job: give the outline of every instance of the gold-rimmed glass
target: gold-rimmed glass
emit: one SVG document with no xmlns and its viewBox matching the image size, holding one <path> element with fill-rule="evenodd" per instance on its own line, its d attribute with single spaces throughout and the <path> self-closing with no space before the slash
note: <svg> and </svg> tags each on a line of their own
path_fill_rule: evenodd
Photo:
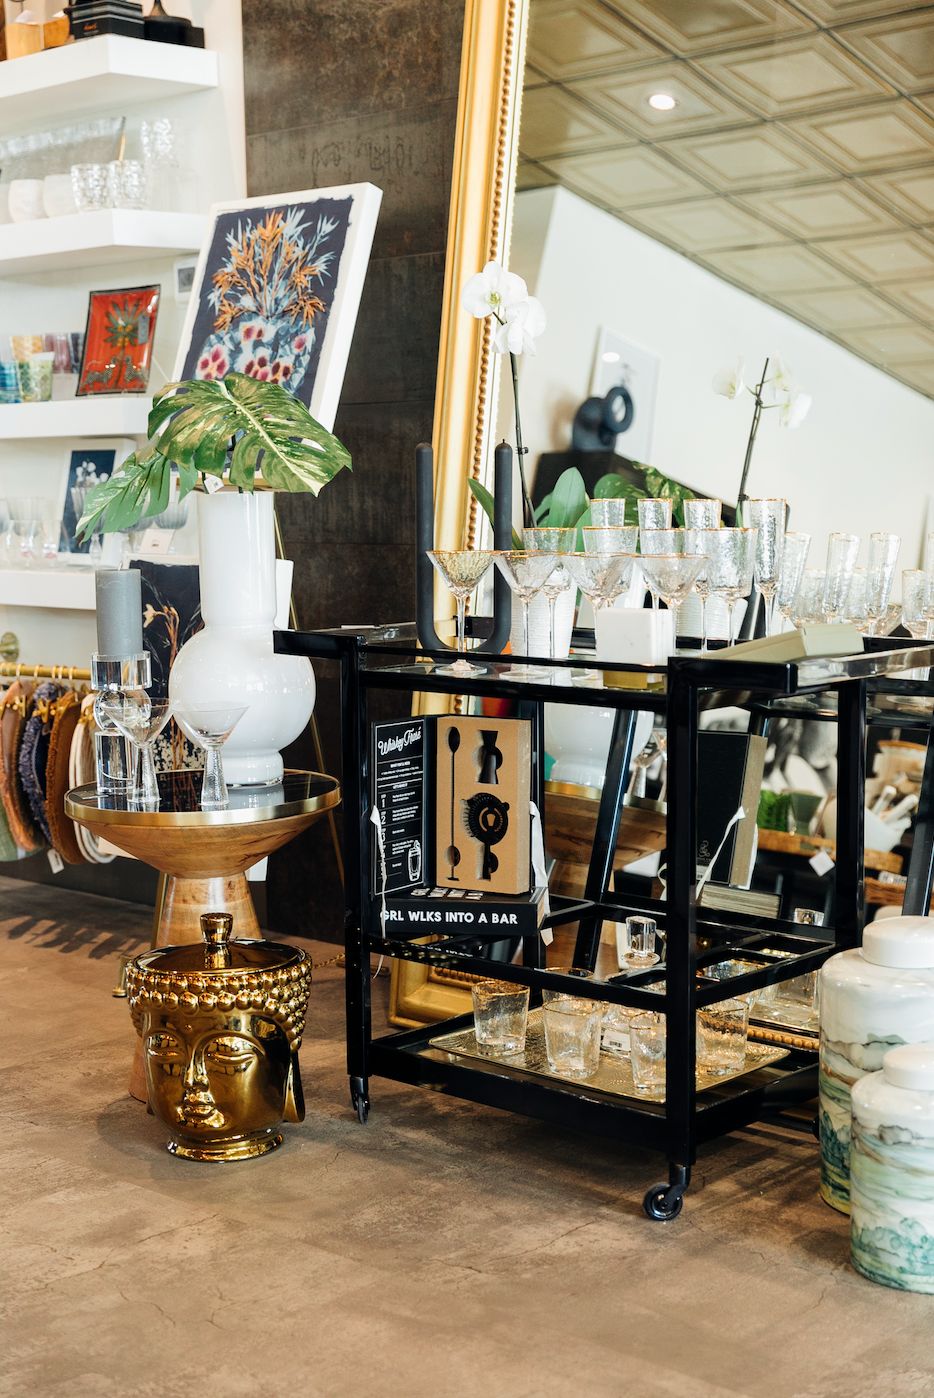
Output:
<svg viewBox="0 0 934 1398">
<path fill-rule="evenodd" d="M 640 528 L 640 553 L 642 557 L 654 555 L 670 555 L 684 553 L 685 531 L 678 528 L 660 527 L 658 528 Z M 652 597 L 653 610 L 658 608 L 659 596 L 646 576 L 646 582 Z"/>
<path fill-rule="evenodd" d="M 592 526 L 584 526 L 581 531 L 583 538 L 585 553 L 636 553 L 639 536 L 638 526 Z"/>
<path fill-rule="evenodd" d="M 614 554 L 574 553 L 566 556 L 564 560 L 573 580 L 581 591 L 591 602 L 595 611 L 607 606 L 628 589 L 636 559 L 633 554 Z"/>
<path fill-rule="evenodd" d="M 778 585 L 781 567 L 787 509 L 786 500 L 777 498 L 747 499 L 744 505 L 744 515 L 748 516 L 750 526 L 757 530 L 754 578 L 765 605 L 765 624 L 766 636 L 771 635 L 771 620 L 772 606 Z"/>
<path fill-rule="evenodd" d="M 780 615 L 787 620 L 791 618 L 795 608 L 795 604 L 805 567 L 810 544 L 810 535 L 802 532 L 786 531 L 784 538 L 781 567 L 776 596 L 777 603 Z"/>
<path fill-rule="evenodd" d="M 719 499 L 696 498 L 689 500 L 685 499 L 682 503 L 684 514 L 685 528 L 694 530 L 719 528 L 721 523 L 722 503 Z"/>
<path fill-rule="evenodd" d="M 663 498 L 649 498 L 638 500 L 637 505 L 640 531 L 645 530 L 667 529 L 671 527 L 672 511 L 672 500 Z"/>
<path fill-rule="evenodd" d="M 869 635 L 877 635 L 877 626 L 887 611 L 890 593 L 900 549 L 900 537 L 891 533 L 875 532 L 870 535 L 868 564 L 866 571 L 865 614 L 870 623 Z"/>
<path fill-rule="evenodd" d="M 673 615 L 673 647 L 677 646 L 677 611 L 693 588 L 698 577 L 706 569 L 708 560 L 706 555 L 687 554 L 641 556 L 641 567 L 647 583 L 666 604 Z"/>
<path fill-rule="evenodd" d="M 708 556 L 707 581 L 710 593 L 722 598 L 728 607 L 730 643 L 734 644 L 734 619 L 736 603 L 749 596 L 753 585 L 757 529 L 737 527 L 698 531 L 698 547 Z"/>
<path fill-rule="evenodd" d="M 509 550 L 494 552 L 495 562 L 513 592 L 520 599 L 522 623 L 521 654 L 525 657 L 528 650 L 528 609 L 531 598 L 542 589 L 555 567 L 558 555 L 553 551 L 528 551 Z M 511 667 L 510 676 L 519 679 L 539 677 L 546 673 L 541 667 L 522 663 Z M 573 555 L 562 555 L 565 560 Z"/>
<path fill-rule="evenodd" d="M 465 610 L 467 599 L 480 582 L 490 566 L 494 555 L 492 550 L 428 550 L 428 556 L 436 570 L 455 598 L 457 606 L 457 641 L 458 659 L 450 665 L 436 667 L 436 673 L 466 676 L 485 672 L 485 667 L 475 665 L 466 660 Z"/>
<path fill-rule="evenodd" d="M 822 607 L 823 620 L 831 624 L 843 615 L 861 542 L 859 536 L 838 532 L 829 535 Z"/>
<path fill-rule="evenodd" d="M 553 551 L 561 555 L 575 550 L 577 531 L 576 527 L 562 527 L 547 526 L 524 528 L 522 532 L 523 542 L 527 551 Z M 541 589 L 547 599 L 549 608 L 549 657 L 554 660 L 556 653 L 556 641 L 555 624 L 556 602 L 559 595 L 570 588 L 571 578 L 560 558 Z"/>
</svg>

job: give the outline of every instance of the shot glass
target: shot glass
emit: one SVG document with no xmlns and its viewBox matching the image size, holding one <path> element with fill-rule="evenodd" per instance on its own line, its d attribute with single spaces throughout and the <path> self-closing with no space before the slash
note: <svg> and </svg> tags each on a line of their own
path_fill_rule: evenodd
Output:
<svg viewBox="0 0 934 1398">
<path fill-rule="evenodd" d="M 485 1055 L 496 1056 L 514 1055 L 522 1052 L 525 1046 L 529 999 L 529 987 L 491 979 L 478 982 L 472 988 L 475 1033 L 478 1046 Z"/>
<path fill-rule="evenodd" d="M 599 1065 L 603 1003 L 583 998 L 558 995 L 543 1005 L 543 1017 L 548 1063 L 553 1072 L 575 1080 L 585 1080 L 595 1073 Z"/>
<path fill-rule="evenodd" d="M 749 1013 L 749 1006 L 745 999 L 728 999 L 697 1011 L 697 1062 L 706 1072 L 721 1075 L 742 1070 L 745 1060 Z"/>
<path fill-rule="evenodd" d="M 626 955 L 626 964 L 631 969 L 643 969 L 656 964 L 660 959 L 655 950 L 657 929 L 656 920 L 647 917 L 635 916 L 627 919 L 627 926 L 629 949 Z"/>
<path fill-rule="evenodd" d="M 657 1013 L 640 1014 L 630 1020 L 630 1057 L 634 1087 L 641 1095 L 659 1097 L 664 1095 L 666 1080 L 667 1030 L 666 1015 Z"/>
</svg>

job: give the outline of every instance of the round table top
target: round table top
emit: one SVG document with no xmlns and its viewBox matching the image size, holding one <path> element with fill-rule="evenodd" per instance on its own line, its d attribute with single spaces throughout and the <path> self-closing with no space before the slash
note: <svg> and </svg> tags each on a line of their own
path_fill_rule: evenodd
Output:
<svg viewBox="0 0 934 1398">
<path fill-rule="evenodd" d="M 175 827 L 236 826 L 282 819 L 304 814 L 324 812 L 340 803 L 340 787 L 337 779 L 321 773 L 287 770 L 281 782 L 264 786 L 228 786 L 229 808 L 219 811 L 203 811 L 200 806 L 202 771 L 177 771 L 157 773 L 161 804 L 158 810 L 135 810 L 125 796 L 99 796 L 94 784 L 74 788 L 65 794 L 65 812 L 70 818 L 87 823 L 160 828 Z"/>
</svg>

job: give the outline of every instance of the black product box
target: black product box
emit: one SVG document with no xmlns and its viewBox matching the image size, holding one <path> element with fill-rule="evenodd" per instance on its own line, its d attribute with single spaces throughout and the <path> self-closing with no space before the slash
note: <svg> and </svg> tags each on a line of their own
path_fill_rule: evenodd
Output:
<svg viewBox="0 0 934 1398">
<path fill-rule="evenodd" d="M 493 939 L 511 935 L 529 935 L 538 931 L 544 916 L 545 887 L 539 887 L 526 894 L 515 896 L 496 895 L 444 888 L 419 887 L 400 894 L 387 894 L 385 901 L 386 912 L 385 933 L 390 938 L 397 934 L 403 936 L 415 932 L 419 935 L 449 935 L 453 933 L 476 933 L 479 938 Z M 381 900 L 373 899 L 375 919 L 380 916 Z"/>
<path fill-rule="evenodd" d="M 95 37 L 102 34 L 114 34 L 141 39 L 145 38 L 145 25 L 141 4 L 132 0 L 76 0 L 73 4 L 66 6 L 65 11 L 69 16 L 71 34 L 76 40 Z"/>
</svg>

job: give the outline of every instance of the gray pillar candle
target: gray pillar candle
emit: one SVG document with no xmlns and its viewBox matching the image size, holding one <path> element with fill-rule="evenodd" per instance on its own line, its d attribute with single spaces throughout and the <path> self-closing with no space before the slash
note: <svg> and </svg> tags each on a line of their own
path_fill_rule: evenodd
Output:
<svg viewBox="0 0 934 1398">
<path fill-rule="evenodd" d="M 96 572 L 96 598 L 98 654 L 116 656 L 136 655 L 143 651 L 141 589 L 141 575 L 138 569 L 121 570 L 101 569 Z"/>
</svg>

